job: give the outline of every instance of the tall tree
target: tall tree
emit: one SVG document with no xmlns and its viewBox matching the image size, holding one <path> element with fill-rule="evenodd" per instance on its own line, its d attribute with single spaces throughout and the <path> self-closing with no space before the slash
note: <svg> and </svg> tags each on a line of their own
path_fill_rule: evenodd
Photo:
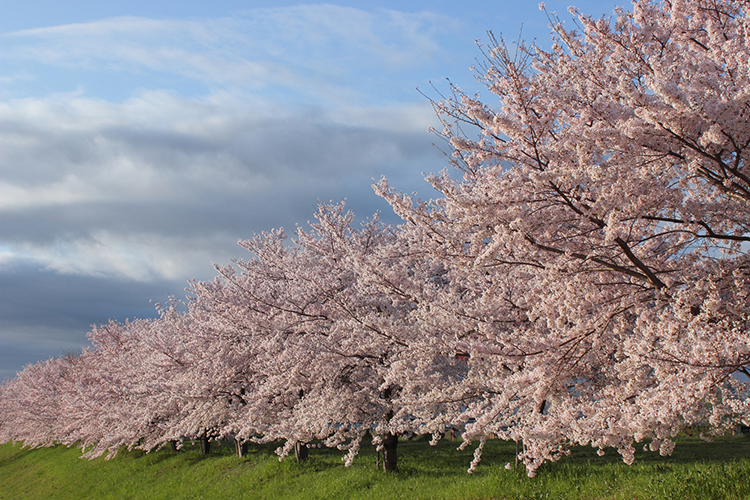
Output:
<svg viewBox="0 0 750 500">
<path fill-rule="evenodd" d="M 673 436 L 685 425 L 702 422 L 719 429 L 750 417 L 747 388 L 731 374 L 747 374 L 750 361 L 750 166 L 750 29 L 747 0 L 652 1 L 637 0 L 632 11 L 619 10 L 615 19 L 594 19 L 574 11 L 576 30 L 568 30 L 555 14 L 548 14 L 554 31 L 551 51 L 521 44 L 514 51 L 491 35 L 479 73 L 493 100 L 465 95 L 458 87 L 434 106 L 443 120 L 442 134 L 452 150 L 452 163 L 462 174 L 457 181 L 446 171 L 428 179 L 443 196 L 431 203 L 416 203 L 392 189 L 384 179 L 376 188 L 406 221 L 402 230 L 448 268 L 442 301 L 457 306 L 439 310 L 454 331 L 453 349 L 468 354 L 471 375 L 462 380 L 468 392 L 485 395 L 466 412 L 477 420 L 467 428 L 467 439 L 493 433 L 525 443 L 523 458 L 530 474 L 545 460 L 558 458 L 574 443 L 617 448 L 627 463 L 633 461 L 634 443 L 651 437 L 651 449 L 670 454 Z"/>
</svg>

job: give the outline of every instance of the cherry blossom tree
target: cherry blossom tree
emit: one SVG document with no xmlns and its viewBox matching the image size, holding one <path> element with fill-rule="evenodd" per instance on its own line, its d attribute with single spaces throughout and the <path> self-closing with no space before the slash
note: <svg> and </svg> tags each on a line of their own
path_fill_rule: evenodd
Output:
<svg viewBox="0 0 750 500">
<path fill-rule="evenodd" d="M 469 375 L 460 381 L 467 393 L 483 396 L 468 406 L 466 439 L 482 438 L 492 431 L 505 439 L 524 440 L 522 456 L 530 475 L 546 460 L 557 460 L 574 444 L 617 448 L 627 463 L 633 462 L 634 443 L 650 438 L 650 448 L 668 455 L 674 445 L 671 440 L 683 426 L 702 422 L 719 431 L 750 417 L 747 387 L 732 375 L 747 374 L 750 361 L 750 166 L 750 28 L 747 1 L 719 0 L 663 1 L 636 0 L 632 11 L 618 10 L 615 19 L 592 19 L 573 10 L 575 27 L 571 30 L 554 14 L 548 14 L 553 30 L 552 50 L 521 44 L 512 50 L 490 34 L 485 61 L 477 69 L 490 97 L 470 96 L 455 87 L 434 106 L 445 126 L 439 133 L 448 143 L 459 178 L 446 171 L 428 178 L 442 196 L 431 202 L 415 202 L 381 181 L 376 187 L 405 221 L 401 231 L 436 260 L 444 262 L 448 286 L 435 290 L 441 300 L 419 304 L 442 318 L 445 347 L 469 355 Z"/>
<path fill-rule="evenodd" d="M 93 329 L 88 336 L 94 345 L 79 356 L 75 371 L 71 373 L 71 384 L 58 385 L 62 403 L 57 410 L 39 402 L 39 408 L 56 415 L 64 423 L 65 432 L 55 435 L 55 441 L 69 446 L 78 444 L 85 452 L 84 456 L 94 458 L 106 453 L 108 458 L 113 457 L 123 445 L 129 448 L 139 447 L 148 451 L 164 443 L 171 433 L 175 420 L 180 413 L 180 393 L 173 390 L 174 382 L 178 377 L 174 366 L 183 367 L 186 363 L 178 357 L 191 350 L 184 345 L 189 336 L 170 328 L 170 321 L 176 316 L 174 307 L 162 311 L 162 318 L 151 320 L 137 319 L 123 323 L 111 322 Z"/>
<path fill-rule="evenodd" d="M 4 417 L 0 424 L 0 438 L 4 441 L 21 441 L 31 447 L 58 444 L 81 446 L 87 458 L 94 458 L 106 453 L 109 459 L 123 446 L 151 451 L 171 442 L 178 443 L 186 439 L 199 440 L 207 453 L 208 439 L 222 437 L 223 427 L 231 420 L 234 407 L 230 392 L 239 377 L 231 368 L 243 366 L 232 360 L 248 354 L 242 344 L 234 342 L 230 351 L 219 341 L 201 314 L 177 311 L 178 303 L 174 301 L 160 308 L 160 317 L 156 319 L 113 322 L 94 328 L 89 335 L 93 345 L 78 356 L 68 356 L 29 366 L 16 377 L 1 386 L 0 400 Z"/>
<path fill-rule="evenodd" d="M 163 307 L 159 305 L 160 317 L 156 319 L 131 321 L 124 324 L 114 323 L 95 329 L 90 336 L 95 347 L 92 352 L 101 358 L 95 362 L 100 377 L 111 383 L 101 384 L 104 394 L 109 387 L 115 392 L 104 405 L 109 424 L 101 427 L 106 435 L 88 437 L 96 444 L 86 455 L 93 458 L 107 449 L 111 457 L 122 444 L 150 451 L 170 443 L 178 444 L 185 440 L 200 440 L 202 453 L 208 453 L 210 440 L 231 437 L 226 428 L 233 419 L 241 399 L 250 385 L 248 368 L 253 360 L 253 353 L 248 343 L 234 337 L 227 341 L 215 319 L 189 304 L 185 311 L 179 311 L 179 302 L 173 301 Z M 122 436 L 116 439 L 114 429 L 121 429 Z"/>
<path fill-rule="evenodd" d="M 460 368 L 451 352 L 441 352 L 428 358 L 418 358 L 426 342 L 419 323 L 421 312 L 416 306 L 424 283 L 436 274 L 425 262 L 405 257 L 409 250 L 397 232 L 373 219 L 358 230 L 352 228 L 353 215 L 341 205 L 321 205 L 309 232 L 298 228 L 290 245 L 281 230 L 260 235 L 240 244 L 254 255 L 252 259 L 235 261 L 233 266 L 219 267 L 220 277 L 209 283 L 193 284 L 193 306 L 223 323 L 228 336 L 256 337 L 255 345 L 262 345 L 253 359 L 253 399 L 243 406 L 244 417 L 232 425 L 240 438 L 267 441 L 284 439 L 288 444 L 278 451 L 283 456 L 297 444 L 321 439 L 326 445 L 348 450 L 346 461 L 350 464 L 367 432 L 374 434 L 376 444 L 384 448 L 386 470 L 397 469 L 396 449 L 398 436 L 406 431 L 423 434 L 445 430 L 434 416 L 439 412 L 446 421 L 450 404 L 420 399 L 424 387 L 407 374 L 416 370 L 431 371 L 433 379 L 452 377 Z M 419 412 L 427 412 L 431 418 L 423 419 Z M 460 403 L 451 403 L 456 413 Z"/>
<path fill-rule="evenodd" d="M 21 442 L 32 448 L 55 445 L 67 436 L 66 423 L 62 417 L 63 396 L 75 381 L 75 375 L 80 364 L 80 356 L 67 355 L 59 358 L 53 358 L 28 365 L 12 379 L 6 380 L 0 387 L 0 442 Z"/>
</svg>

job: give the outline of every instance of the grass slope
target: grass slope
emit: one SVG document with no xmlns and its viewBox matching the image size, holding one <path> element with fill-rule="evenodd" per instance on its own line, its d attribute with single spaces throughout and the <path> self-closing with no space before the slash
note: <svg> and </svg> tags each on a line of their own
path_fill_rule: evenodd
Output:
<svg viewBox="0 0 750 500">
<path fill-rule="evenodd" d="M 399 473 L 387 474 L 374 468 L 375 454 L 366 445 L 352 467 L 344 469 L 341 459 L 343 453 L 336 450 L 312 449 L 307 463 L 298 464 L 290 457 L 280 463 L 273 453 L 275 446 L 250 446 L 249 455 L 242 460 L 234 456 L 232 443 L 213 444 L 210 457 L 200 457 L 198 446 L 186 446 L 180 453 L 165 449 L 150 454 L 123 451 L 110 461 L 80 459 L 80 449 L 60 447 L 30 450 L 11 444 L 0 445 L 0 499 L 53 499 L 76 498 L 118 499 L 306 499 L 590 499 L 750 499 L 750 436 L 722 438 L 710 444 L 687 436 L 680 440 L 672 457 L 661 457 L 655 453 L 638 452 L 634 466 L 624 465 L 614 450 L 599 458 L 591 448 L 576 448 L 570 457 L 541 467 L 536 478 L 527 478 L 522 470 L 505 470 L 503 465 L 513 460 L 514 444 L 498 441 L 487 442 L 480 467 L 471 476 L 466 473 L 473 450 L 456 451 L 457 442 L 445 440 L 433 448 L 423 439 L 399 442 Z"/>
</svg>

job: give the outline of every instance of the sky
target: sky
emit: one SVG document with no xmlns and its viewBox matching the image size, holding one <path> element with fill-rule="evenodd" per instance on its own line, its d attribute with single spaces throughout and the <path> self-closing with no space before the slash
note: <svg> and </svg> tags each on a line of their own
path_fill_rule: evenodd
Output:
<svg viewBox="0 0 750 500">
<path fill-rule="evenodd" d="M 11 377 L 25 365 L 87 346 L 91 325 L 155 315 L 154 303 L 184 297 L 188 279 L 211 280 L 216 274 L 212 265 L 248 257 L 236 241 L 282 226 L 289 232 L 311 219 L 319 202 L 342 201 L 362 220 L 379 211 L 386 222 L 399 223 L 385 202 L 374 194 L 371 184 L 384 175 L 396 189 L 429 199 L 434 193 L 423 177 L 448 167 L 437 137 L 427 131 L 438 123 L 428 99 L 449 91 L 448 80 L 470 93 L 478 92 L 493 103 L 470 69 L 482 55 L 476 40 L 486 43 L 488 30 L 513 42 L 520 36 L 549 47 L 549 21 L 535 1 L 401 1 L 389 0 L 328 2 L 211 0 L 147 1 L 25 0 L 0 2 L 0 380 Z M 583 0 L 575 3 L 581 12 L 596 16 L 611 15 L 618 2 Z M 569 20 L 568 1 L 546 1 L 547 9 Z"/>
</svg>

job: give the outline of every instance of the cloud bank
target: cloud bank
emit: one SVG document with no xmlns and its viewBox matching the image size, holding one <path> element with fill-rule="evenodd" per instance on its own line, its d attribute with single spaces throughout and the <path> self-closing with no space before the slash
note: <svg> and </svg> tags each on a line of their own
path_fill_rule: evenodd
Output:
<svg viewBox="0 0 750 500">
<path fill-rule="evenodd" d="M 1 34 L 4 73 L 0 81 L 0 276 L 3 298 L 0 310 L 1 378 L 12 375 L 22 364 L 86 344 L 85 334 L 92 323 L 152 314 L 150 299 L 163 302 L 170 293 L 183 297 L 186 278 L 210 279 L 214 274 L 212 263 L 224 264 L 234 256 L 245 257 L 235 242 L 280 225 L 289 229 L 310 219 L 318 201 L 342 200 L 363 219 L 382 209 L 386 220 L 397 222 L 385 203 L 372 193 L 371 181 L 384 175 L 403 190 L 430 193 L 421 173 L 441 169 L 445 161 L 426 129 L 436 121 L 430 104 L 414 90 L 417 85 L 425 86 L 457 25 L 450 19 L 433 14 L 362 10 L 328 5 L 305 5 L 297 7 L 252 10 L 230 18 L 173 21 L 123 17 Z"/>
</svg>

